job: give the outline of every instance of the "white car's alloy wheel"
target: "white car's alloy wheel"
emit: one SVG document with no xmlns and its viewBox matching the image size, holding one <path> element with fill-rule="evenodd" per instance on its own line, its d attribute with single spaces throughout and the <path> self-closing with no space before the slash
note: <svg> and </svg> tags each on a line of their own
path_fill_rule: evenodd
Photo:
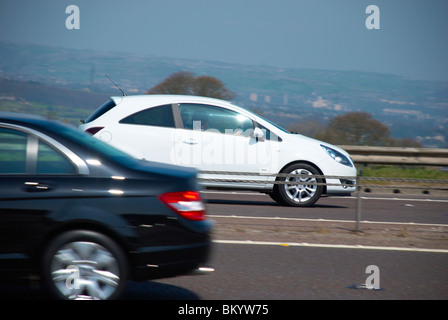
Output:
<svg viewBox="0 0 448 320">
<path fill-rule="evenodd" d="M 278 184 L 274 187 L 274 193 L 273 198 L 278 201 L 286 205 L 304 207 L 313 205 L 320 197 L 323 191 L 323 186 L 318 184 L 323 182 L 322 179 L 313 177 L 320 174 L 313 166 L 302 163 L 291 164 L 280 173 L 286 173 L 292 175 L 303 175 L 298 177 L 283 177 L 276 180 L 284 182 L 286 183 Z"/>
<path fill-rule="evenodd" d="M 290 182 L 293 184 L 285 184 L 284 186 L 286 195 L 293 201 L 300 203 L 304 203 L 310 201 L 316 193 L 317 191 L 316 179 L 312 177 L 294 177 L 290 178 L 286 178 L 285 182 Z M 295 175 L 312 175 L 312 173 L 307 170 L 303 169 L 299 169 L 291 172 L 288 174 Z"/>
</svg>

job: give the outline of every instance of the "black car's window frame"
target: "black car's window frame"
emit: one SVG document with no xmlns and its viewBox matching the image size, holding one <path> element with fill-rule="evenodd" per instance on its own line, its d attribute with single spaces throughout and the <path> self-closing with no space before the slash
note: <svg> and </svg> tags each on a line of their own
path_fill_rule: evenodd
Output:
<svg viewBox="0 0 448 320">
<path fill-rule="evenodd" d="M 1 124 L 0 128 L 10 129 L 27 135 L 26 158 L 26 165 L 24 173 L 16 173 L 19 174 L 48 175 L 70 175 L 89 174 L 89 169 L 85 162 L 69 149 L 57 141 L 33 129 L 24 127 L 19 125 L 7 124 Z M 39 143 L 43 143 L 68 161 L 74 168 L 74 172 L 55 173 L 47 172 L 38 173 L 38 159 Z M 9 173 L 0 173 L 0 175 L 11 174 Z"/>
</svg>

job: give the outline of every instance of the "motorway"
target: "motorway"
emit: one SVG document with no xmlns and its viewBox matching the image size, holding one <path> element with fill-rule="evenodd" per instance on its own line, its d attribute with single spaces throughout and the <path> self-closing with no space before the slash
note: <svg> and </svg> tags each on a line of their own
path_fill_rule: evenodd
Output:
<svg viewBox="0 0 448 320">
<path fill-rule="evenodd" d="M 148 284 L 139 284 L 130 293 L 129 298 L 145 298 L 145 292 L 152 292 L 147 298 L 155 298 L 154 292 L 158 291 L 164 299 L 244 300 L 349 299 L 448 299 L 448 198 L 440 197 L 376 194 L 363 194 L 360 229 L 355 231 L 356 198 L 352 197 L 335 197 L 321 198 L 313 208 L 291 208 L 279 206 L 267 196 L 257 193 L 208 191 L 204 193 L 210 219 L 215 220 L 215 245 L 211 263 L 216 270 L 212 275 L 166 279 Z M 371 273 L 366 273 L 366 268 L 371 265 L 377 266 L 379 271 L 379 290 L 360 288 L 360 284 L 366 283 Z"/>
<path fill-rule="evenodd" d="M 311 208 L 297 208 L 280 206 L 268 196 L 262 193 L 217 191 L 204 191 L 203 196 L 207 201 L 209 214 L 212 218 L 217 215 L 239 215 L 265 217 L 303 218 L 318 219 L 349 220 L 355 220 L 355 196 L 341 197 L 323 197 Z M 361 197 L 362 219 L 383 222 L 403 222 L 448 224 L 448 197 L 436 196 L 431 197 L 422 195 L 371 194 L 363 193 Z"/>
<path fill-rule="evenodd" d="M 287 300 L 332 299 L 390 300 L 403 299 L 448 299 L 448 196 L 363 194 L 360 227 L 355 231 L 356 197 L 323 197 L 311 208 L 294 208 L 279 206 L 266 195 L 256 193 L 236 192 L 204 191 L 203 196 L 206 201 L 208 218 L 215 221 L 213 237 L 214 245 L 210 263 L 216 270 L 211 274 L 204 276 L 184 276 L 140 283 L 131 283 L 124 299 L 139 300 Z M 37 289 L 9 288 L 0 289 L 0 297 L 23 299 L 38 298 L 42 295 Z M 366 273 L 366 267 L 377 266 L 375 282 L 379 289 L 359 288 L 361 283 L 369 283 L 368 277 L 374 273 Z"/>
</svg>

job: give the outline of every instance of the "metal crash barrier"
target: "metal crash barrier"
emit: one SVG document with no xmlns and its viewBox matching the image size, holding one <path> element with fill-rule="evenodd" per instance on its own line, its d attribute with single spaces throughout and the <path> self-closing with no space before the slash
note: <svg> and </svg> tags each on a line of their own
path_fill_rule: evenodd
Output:
<svg viewBox="0 0 448 320">
<path fill-rule="evenodd" d="M 293 185 L 294 181 L 277 180 L 277 178 L 308 178 L 306 182 L 300 182 L 301 184 L 312 185 L 341 186 L 352 187 L 355 185 L 346 182 L 351 181 L 356 181 L 356 193 L 355 231 L 360 231 L 360 225 L 362 210 L 362 192 L 369 192 L 370 188 L 380 188 L 393 189 L 394 193 L 400 189 L 421 189 L 425 191 L 435 190 L 448 191 L 448 180 L 438 179 L 416 179 L 396 178 L 374 177 L 364 177 L 360 169 L 357 176 L 331 176 L 319 175 L 297 174 L 287 174 L 283 173 L 275 174 L 265 174 L 246 172 L 216 171 L 200 171 L 200 174 L 228 176 L 244 176 L 248 177 L 252 176 L 272 178 L 268 181 L 263 182 L 267 184 L 286 184 Z M 260 180 L 223 178 L 202 178 L 199 176 L 198 180 L 205 182 L 226 182 L 230 183 L 234 182 L 243 183 L 260 183 Z M 338 179 L 341 183 L 326 183 L 327 179 Z M 378 182 L 383 182 L 383 184 L 378 184 Z M 316 182 L 319 180 L 324 182 Z M 315 180 L 315 182 L 308 180 Z"/>
</svg>

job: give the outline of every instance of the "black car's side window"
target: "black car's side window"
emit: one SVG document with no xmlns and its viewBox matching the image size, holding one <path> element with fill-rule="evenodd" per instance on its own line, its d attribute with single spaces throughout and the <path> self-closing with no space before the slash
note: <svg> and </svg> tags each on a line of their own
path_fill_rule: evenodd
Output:
<svg viewBox="0 0 448 320">
<path fill-rule="evenodd" d="M 157 107 L 149 108 L 139 112 L 133 114 L 119 121 L 119 123 L 125 124 L 142 125 L 150 126 L 169 127 L 174 128 L 175 124 L 171 105 L 163 105 Z"/>
<path fill-rule="evenodd" d="M 16 173 L 18 174 L 22 173 L 26 173 L 26 161 L 27 139 L 27 134 L 17 131 L 5 128 L 0 128 L 0 174 Z"/>
<path fill-rule="evenodd" d="M 73 164 L 69 160 L 56 150 L 42 141 L 40 140 L 39 142 L 37 159 L 36 174 L 75 174 L 76 170 Z"/>
<path fill-rule="evenodd" d="M 20 131 L 7 128 L 0 128 L 0 174 L 74 174 L 77 172 L 75 166 L 66 157 L 49 145 L 36 137 L 32 136 Z"/>
</svg>

